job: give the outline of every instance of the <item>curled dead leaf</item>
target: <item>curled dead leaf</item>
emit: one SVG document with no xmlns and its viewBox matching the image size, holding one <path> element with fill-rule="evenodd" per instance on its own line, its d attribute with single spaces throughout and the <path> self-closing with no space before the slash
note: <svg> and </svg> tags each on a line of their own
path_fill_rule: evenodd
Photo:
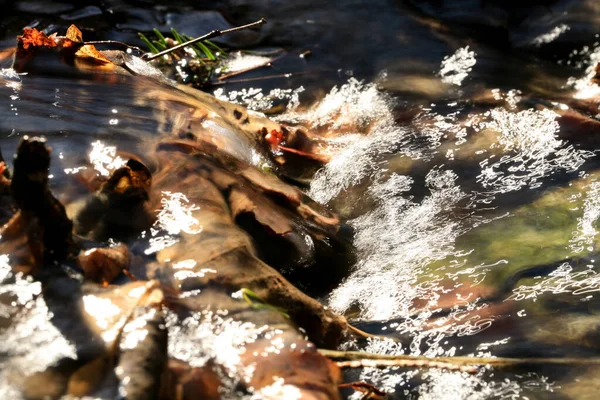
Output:
<svg viewBox="0 0 600 400">
<path fill-rule="evenodd" d="M 26 50 L 30 47 L 56 47 L 57 44 L 53 36 L 47 36 L 45 33 L 34 28 L 25 28 L 23 35 L 17 36 L 18 47 Z"/>
<path fill-rule="evenodd" d="M 66 38 L 76 43 L 83 43 L 82 34 L 82 33 L 75 25 L 71 25 L 68 29 L 66 33 Z"/>
<path fill-rule="evenodd" d="M 112 63 L 103 55 L 92 45 L 84 45 L 79 48 L 75 54 L 77 58 L 85 59 L 87 61 L 91 61 L 102 64 Z"/>
</svg>

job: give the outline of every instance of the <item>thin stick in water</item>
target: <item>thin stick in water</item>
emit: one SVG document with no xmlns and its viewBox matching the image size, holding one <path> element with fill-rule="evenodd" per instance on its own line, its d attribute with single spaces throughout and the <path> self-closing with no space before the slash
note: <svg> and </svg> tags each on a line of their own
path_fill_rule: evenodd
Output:
<svg viewBox="0 0 600 400">
<path fill-rule="evenodd" d="M 319 349 L 318 351 L 324 356 L 336 361 L 338 366 L 342 368 L 351 368 L 372 367 L 376 368 L 397 367 L 437 368 L 451 370 L 473 373 L 477 371 L 478 367 L 482 367 L 488 365 L 495 367 L 506 367 L 523 365 L 542 364 L 567 365 L 600 365 L 600 358 L 596 357 L 584 358 L 505 358 L 499 357 L 495 358 L 489 357 L 485 358 L 481 357 L 430 357 L 406 355 L 390 355 L 376 354 L 357 351 L 337 351 L 333 350 Z"/>
<path fill-rule="evenodd" d="M 217 37 L 230 33 L 242 30 L 251 28 L 258 27 L 266 23 L 266 18 L 261 18 L 260 20 L 252 23 L 224 30 L 214 30 L 202 36 L 193 39 L 162 51 L 156 54 L 150 54 L 148 53 L 143 55 L 142 58 L 147 61 L 150 61 L 198 42 L 211 39 Z"/>
</svg>

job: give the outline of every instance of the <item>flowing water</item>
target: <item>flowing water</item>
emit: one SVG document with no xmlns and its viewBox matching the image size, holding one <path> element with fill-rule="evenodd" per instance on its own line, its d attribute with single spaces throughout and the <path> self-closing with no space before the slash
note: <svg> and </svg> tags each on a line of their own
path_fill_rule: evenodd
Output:
<svg viewBox="0 0 600 400">
<path fill-rule="evenodd" d="M 142 2 L 109 1 L 85 7 L 23 0 L 6 5 L 0 26 L 1 43 L 8 48 L 25 25 L 61 32 L 72 22 L 80 26 L 86 39 L 112 39 L 138 45 L 137 32 L 172 26 L 191 36 L 264 17 L 270 22 L 259 32 L 245 32 L 223 39 L 223 44 L 254 49 L 284 48 L 287 54 L 267 69 L 255 70 L 211 91 L 219 97 L 263 111 L 281 103 L 288 107 L 274 119 L 324 132 L 332 160 L 311 178 L 308 195 L 342 215 L 354 230 L 353 243 L 357 261 L 335 289 L 320 300 L 365 331 L 402 340 L 372 339 L 347 343 L 343 347 L 385 354 L 408 354 L 432 356 L 597 357 L 600 344 L 600 283 L 598 219 L 600 215 L 600 164 L 595 154 L 600 141 L 599 87 L 591 82 L 600 54 L 600 6 L 594 0 L 534 2 L 517 8 L 500 1 L 349 1 L 345 2 L 224 0 L 215 2 L 175 2 L 168 6 Z M 51 187 L 66 204 L 79 196 L 74 180 L 91 162 L 101 175 L 119 165 L 114 150 L 141 152 L 146 139 L 176 127 L 177 118 L 160 100 L 143 97 L 153 86 L 141 79 L 112 81 L 63 76 L 27 76 L 3 68 L 0 77 L 0 145 L 5 156 L 13 153 L 21 135 L 46 135 L 53 150 Z M 485 369 L 474 375 L 461 372 L 391 368 L 347 371 L 346 380 L 364 380 L 390 393 L 391 398 L 453 399 L 595 398 L 600 385 L 597 366 L 536 364 L 510 369 Z M 12 352 L 13 368 L 25 368 L 28 362 L 49 365 L 74 351 L 50 323 L 44 303 L 17 329 L 3 331 L 0 343 L 0 353 Z M 28 303 L 40 289 L 35 282 L 17 280 L 0 291 L 17 295 L 12 305 Z M 11 320 L 14 309 L 0 309 L 2 320 Z M 0 277 L 8 272 L 8 260 L 1 259 Z M 343 392 L 354 399 L 362 395 Z"/>
</svg>

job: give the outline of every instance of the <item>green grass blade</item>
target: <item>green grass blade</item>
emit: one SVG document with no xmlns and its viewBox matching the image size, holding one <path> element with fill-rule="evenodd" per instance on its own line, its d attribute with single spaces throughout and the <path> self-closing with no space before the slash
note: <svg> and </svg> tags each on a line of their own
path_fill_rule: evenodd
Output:
<svg viewBox="0 0 600 400">
<path fill-rule="evenodd" d="M 158 40 L 154 40 L 153 42 L 161 51 L 167 49 L 167 45 L 163 42 Z"/>
<path fill-rule="evenodd" d="M 286 318 L 290 318 L 289 314 L 283 309 L 266 303 L 254 292 L 247 288 L 242 288 L 241 291 L 243 300 L 254 308 L 259 309 L 266 309 L 275 311 L 279 313 Z"/>
<path fill-rule="evenodd" d="M 146 36 L 141 33 L 138 33 L 139 38 L 143 41 L 151 52 L 155 54 L 159 53 L 159 51 Z"/>
<path fill-rule="evenodd" d="M 195 52 L 196 56 L 200 59 L 204 58 L 204 53 L 201 49 L 194 45 L 191 46 L 191 47 L 194 52 Z M 187 35 L 181 35 L 184 40 L 187 41 L 191 40 L 192 38 Z"/>
<path fill-rule="evenodd" d="M 196 43 L 196 44 L 206 55 L 209 60 L 214 61 L 217 59 L 210 49 L 201 42 Z"/>
<path fill-rule="evenodd" d="M 220 57 L 225 58 L 227 57 L 228 53 L 223 49 L 222 48 L 211 41 L 209 40 L 205 40 L 204 42 L 207 46 L 211 47 L 215 50 L 220 53 Z"/>
<path fill-rule="evenodd" d="M 159 39 L 161 41 L 166 45 L 166 40 L 165 38 L 160 31 L 156 28 L 153 29 L 153 30 L 155 34 Z"/>
<path fill-rule="evenodd" d="M 174 39 L 180 44 L 184 43 L 185 41 L 181 36 L 175 29 L 176 28 L 171 28 L 171 31 Z"/>
</svg>

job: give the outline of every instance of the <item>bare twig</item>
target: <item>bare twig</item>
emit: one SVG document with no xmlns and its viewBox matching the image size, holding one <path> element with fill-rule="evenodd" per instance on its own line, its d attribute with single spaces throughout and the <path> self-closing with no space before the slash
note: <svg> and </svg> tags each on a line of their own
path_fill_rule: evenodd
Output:
<svg viewBox="0 0 600 400">
<path fill-rule="evenodd" d="M 142 58 L 147 61 L 150 61 L 198 42 L 211 39 L 217 37 L 221 36 L 225 34 L 242 30 L 261 26 L 266 22 L 265 18 L 261 18 L 260 20 L 252 23 L 224 30 L 214 30 L 205 35 L 201 36 L 162 51 L 156 54 L 152 54 L 148 53 L 143 55 Z"/>
<path fill-rule="evenodd" d="M 341 351 L 318 349 L 321 354 L 337 362 L 337 365 L 342 368 L 349 368 L 372 367 L 378 368 L 393 367 L 407 367 L 436 368 L 473 373 L 480 367 L 488 365 L 496 367 L 505 367 L 536 364 L 573 365 L 600 365 L 600 358 L 500 358 L 460 357 L 439 357 L 431 358 L 422 356 L 400 355 L 385 355 L 354 351 Z"/>
<path fill-rule="evenodd" d="M 359 381 L 354 382 L 344 383 L 337 386 L 340 388 L 351 388 L 356 391 L 364 393 L 363 399 L 383 399 L 387 397 L 387 393 L 379 389 L 373 385 L 365 382 Z"/>
<path fill-rule="evenodd" d="M 330 72 L 328 71 L 321 71 L 315 70 L 313 71 L 296 72 L 273 75 L 269 75 L 251 78 L 239 79 L 229 79 L 225 81 L 218 81 L 211 83 L 215 86 L 226 84 L 235 83 L 243 83 L 255 81 L 260 81 L 269 79 L 273 79 L 286 78 L 288 79 L 292 77 L 303 76 L 315 75 L 322 72 Z"/>
<path fill-rule="evenodd" d="M 129 45 L 125 43 L 117 41 L 111 40 L 102 40 L 100 41 L 90 41 L 84 42 L 84 44 L 89 45 L 115 45 L 129 49 L 135 50 L 136 51 L 140 53 L 138 54 L 145 54 L 145 52 L 140 48 L 136 46 Z"/>
</svg>

